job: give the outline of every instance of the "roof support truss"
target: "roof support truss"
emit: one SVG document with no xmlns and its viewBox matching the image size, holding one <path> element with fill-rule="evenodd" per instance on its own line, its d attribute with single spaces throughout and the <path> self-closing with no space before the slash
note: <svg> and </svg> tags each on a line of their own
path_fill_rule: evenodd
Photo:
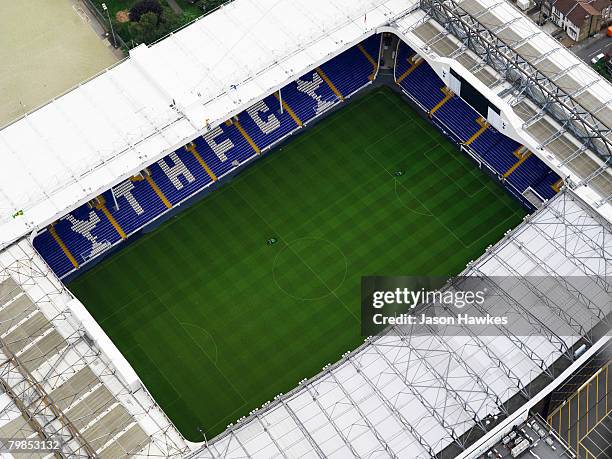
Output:
<svg viewBox="0 0 612 459">
<path fill-rule="evenodd" d="M 578 139 L 603 158 L 612 157 L 612 141 L 607 138 L 611 131 L 598 117 L 581 105 L 578 101 L 530 62 L 521 57 L 514 47 L 506 43 L 477 19 L 462 9 L 456 0 L 421 0 L 421 8 L 459 39 L 464 41 L 471 50 L 505 77 L 507 81 L 524 86 L 530 98 L 540 105 L 546 105 L 549 114 L 563 124 L 568 120 L 573 133 Z"/>
</svg>

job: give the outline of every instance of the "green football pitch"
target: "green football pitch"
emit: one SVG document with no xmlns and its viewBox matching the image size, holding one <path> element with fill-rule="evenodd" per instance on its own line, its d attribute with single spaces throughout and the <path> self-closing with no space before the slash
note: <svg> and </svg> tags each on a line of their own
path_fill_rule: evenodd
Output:
<svg viewBox="0 0 612 459">
<path fill-rule="evenodd" d="M 76 279 L 70 286 L 132 365 L 158 403 L 189 440 L 201 441 L 200 427 L 210 438 L 226 429 L 227 425 L 281 393 L 289 392 L 302 379 L 316 375 L 322 367 L 363 342 L 360 332 L 360 280 L 362 275 L 455 275 L 523 218 L 525 211 L 390 89 L 372 90 L 286 144 L 266 155 L 233 180 Z"/>
</svg>

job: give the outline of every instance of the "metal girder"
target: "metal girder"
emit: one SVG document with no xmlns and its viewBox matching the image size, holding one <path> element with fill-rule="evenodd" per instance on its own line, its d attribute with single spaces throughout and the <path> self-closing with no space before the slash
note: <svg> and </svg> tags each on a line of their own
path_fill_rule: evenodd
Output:
<svg viewBox="0 0 612 459">
<path fill-rule="evenodd" d="M 466 412 L 470 414 L 476 423 L 476 424 L 485 434 L 487 431 L 484 422 L 480 419 L 477 412 L 473 410 L 466 399 L 460 394 L 458 390 L 450 386 L 448 378 L 441 374 L 428 360 L 428 358 L 421 353 L 418 348 L 411 343 L 406 341 L 406 337 L 402 336 L 399 339 L 408 346 L 411 352 L 415 353 L 419 358 L 419 363 L 425 366 L 428 372 L 432 374 L 441 386 L 462 408 Z M 450 358 L 451 354 L 447 351 L 442 351 L 436 348 L 435 352 L 439 353 L 443 352 Z M 478 392 L 482 394 L 484 392 L 480 391 Z"/>
<path fill-rule="evenodd" d="M 432 418 L 436 420 L 439 425 L 448 433 L 450 439 L 463 449 L 467 446 L 462 442 L 459 434 L 455 431 L 454 427 L 447 422 L 446 417 L 437 410 L 424 396 L 420 391 L 415 388 L 411 382 L 406 379 L 406 376 L 399 372 L 398 368 L 391 362 L 385 354 L 379 350 L 374 341 L 372 345 L 373 350 L 384 360 L 387 365 L 405 385 L 405 386 L 427 411 Z"/>
<path fill-rule="evenodd" d="M 534 214 L 528 217 L 526 221 L 531 225 L 538 226 L 542 225 L 546 226 L 551 224 L 547 221 L 539 222 L 535 217 L 538 213 L 542 212 L 546 209 L 552 211 L 562 227 L 558 234 L 551 235 L 549 231 L 538 231 L 542 236 L 569 259 L 584 269 L 586 273 L 590 273 L 594 282 L 598 284 L 605 292 L 612 294 L 612 284 L 608 283 L 608 278 L 611 273 L 605 272 L 603 277 L 601 273 L 594 271 L 590 263 L 585 261 L 594 259 L 601 260 L 612 260 L 612 254 L 608 253 L 602 244 L 604 241 L 595 241 L 585 233 L 584 228 L 593 228 L 602 227 L 594 222 L 592 223 L 576 224 L 568 220 L 567 200 L 577 203 L 580 207 L 585 206 L 574 193 L 565 192 L 558 198 L 562 205 L 561 210 L 551 206 L 543 207 Z M 599 253 L 598 257 L 588 256 L 581 256 L 575 253 L 568 245 L 569 239 L 576 238 L 584 243 L 594 252 Z M 610 222 L 604 222 L 605 226 L 610 228 Z"/>
<path fill-rule="evenodd" d="M 464 359 L 453 349 L 447 343 L 436 331 L 431 325 L 425 324 L 426 327 L 431 335 L 436 337 L 438 342 L 441 344 L 452 357 L 481 388 L 483 393 L 495 400 L 496 405 L 500 410 L 504 410 L 503 404 L 496 393 L 493 392 L 490 386 L 483 381 L 482 377 L 478 375 Z"/>
<path fill-rule="evenodd" d="M 523 245 L 515 240 L 511 239 L 511 243 L 517 246 L 517 248 L 539 267 L 545 270 L 547 274 L 557 285 L 571 293 L 574 298 L 575 299 L 582 304 L 595 316 L 600 320 L 604 320 L 606 318 L 606 314 L 596 305 L 581 291 L 568 282 L 565 276 L 560 276 L 551 269 L 545 261 L 541 259 L 538 255 L 529 250 L 525 250 Z"/>
<path fill-rule="evenodd" d="M 472 329 L 464 324 L 462 326 L 468 336 L 475 341 L 481 351 L 483 351 L 492 361 L 496 363 L 496 367 L 502 370 L 502 371 L 510 381 L 512 381 L 517 388 L 527 399 L 531 396 L 525 389 L 525 387 L 520 378 L 499 356 L 494 353 L 486 343 L 484 343 L 480 337 L 474 333 Z M 457 313 L 451 308 L 446 308 L 445 311 L 457 318 Z M 504 334 L 507 338 L 509 332 Z M 505 407 L 500 407 L 505 411 Z"/>
<path fill-rule="evenodd" d="M 4 371 L 15 373 L 10 378 L 11 384 L 6 381 L 4 377 L 0 377 L 0 381 L 3 381 L 2 386 L 22 413 L 23 416 L 43 440 L 59 440 L 61 449 L 55 453 L 57 457 L 98 457 L 96 452 L 84 438 L 80 432 L 57 406 L 53 403 L 40 383 L 36 381 L 20 361 L 9 349 L 0 338 L 0 347 L 7 358 L 1 365 Z M 23 387 L 23 392 L 15 393 L 12 386 L 15 382 L 16 373 L 22 379 Z M 36 419 L 57 420 L 58 423 L 49 422 L 41 423 Z M 72 440 L 76 441 L 77 449 L 73 449 Z"/>
<path fill-rule="evenodd" d="M 260 415 L 256 413 L 255 418 L 259 423 L 263 430 L 264 430 L 283 458 L 288 459 L 288 457 L 284 451 L 284 450 L 269 430 L 267 426 L 262 422 Z"/>
<path fill-rule="evenodd" d="M 431 457 L 435 457 L 436 454 L 433 448 L 418 431 L 413 425 L 408 422 L 402 414 L 390 401 L 380 390 L 362 371 L 359 365 L 356 364 L 353 358 L 350 356 L 346 359 L 354 368 L 357 373 L 360 374 L 363 379 L 377 396 L 383 404 L 395 418 L 399 422 L 400 422 L 418 443 L 429 453 Z"/>
<path fill-rule="evenodd" d="M 579 140 L 585 143 L 595 152 L 603 158 L 612 157 L 612 141 L 606 137 L 611 131 L 597 116 L 581 105 L 578 101 L 530 62 L 520 56 L 513 46 L 505 42 L 477 19 L 461 8 L 456 0 L 421 0 L 420 4 L 422 9 L 459 39 L 465 42 L 471 50 L 504 76 L 510 82 L 519 82 L 526 87 L 528 96 L 539 105 L 547 104 L 547 112 L 561 123 L 569 120 L 572 132 Z"/>
<path fill-rule="evenodd" d="M 503 334 L 507 338 L 519 349 L 547 375 L 552 378 L 553 376 L 546 364 L 546 362 L 538 355 L 536 351 L 526 344 L 522 338 L 510 332 L 506 326 L 502 325 L 495 325 Z M 481 306 L 477 302 L 473 303 L 474 308 L 478 310 L 479 313 L 484 315 L 488 312 Z M 477 272 L 480 277 L 485 276 L 481 272 Z M 465 328 L 469 330 L 469 327 L 463 327 Z"/>
<path fill-rule="evenodd" d="M 569 346 L 552 330 L 506 291 L 496 282 L 491 278 L 485 274 L 479 269 L 475 267 L 474 273 L 478 276 L 498 294 L 507 300 L 512 307 L 518 312 L 521 313 L 527 322 L 536 328 L 541 335 L 546 337 L 553 346 L 557 347 L 562 354 L 567 355 L 571 360 L 571 354 Z"/>
<path fill-rule="evenodd" d="M 285 400 L 284 398 L 280 398 L 280 402 L 292 419 L 301 432 L 308 441 L 311 446 L 315 451 L 320 459 L 325 459 L 325 455 L 318 444 L 313 438 L 310 433 L 298 417 L 294 411 Z"/>
<path fill-rule="evenodd" d="M 329 423 L 333 428 L 339 437 L 350 451 L 354 458 L 359 458 L 359 454 L 358 454 L 349 440 L 339 428 L 325 408 L 322 405 L 318 399 L 318 392 L 311 382 L 305 384 L 306 389 L 319 409 L 323 414 Z"/>
<path fill-rule="evenodd" d="M 358 404 L 344 386 L 337 378 L 333 372 L 329 372 L 329 375 L 340 389 L 346 398 L 358 413 L 363 421 L 368 427 L 372 433 L 376 438 L 387 454 L 392 458 L 397 459 L 398 455 L 392 450 L 390 446 L 387 442 L 361 409 Z"/>
<path fill-rule="evenodd" d="M 535 285 L 529 281 L 527 277 L 522 275 L 515 270 L 506 260 L 499 256 L 497 252 L 493 252 L 492 257 L 508 270 L 524 286 L 552 311 L 577 333 L 577 336 L 583 337 L 592 344 L 592 342 L 589 331 L 561 306 L 560 306 L 554 302 Z"/>
</svg>

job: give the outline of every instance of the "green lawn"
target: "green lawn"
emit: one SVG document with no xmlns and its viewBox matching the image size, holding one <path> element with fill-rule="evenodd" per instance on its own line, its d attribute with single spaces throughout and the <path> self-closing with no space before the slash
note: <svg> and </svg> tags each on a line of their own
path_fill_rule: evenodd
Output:
<svg viewBox="0 0 612 459">
<path fill-rule="evenodd" d="M 159 404 L 189 440 L 202 440 L 196 429 L 201 425 L 209 438 L 223 431 L 227 425 L 281 392 L 289 392 L 301 379 L 316 375 L 322 367 L 363 342 L 359 334 L 360 282 L 361 275 L 446 275 L 459 273 L 468 261 L 478 257 L 507 230 L 517 225 L 524 215 L 524 210 L 389 89 L 379 89 L 350 104 L 286 145 L 265 156 L 231 182 L 78 278 L 68 286 L 83 302 L 133 366 Z M 272 237 L 279 239 L 276 245 L 265 244 Z"/>
</svg>

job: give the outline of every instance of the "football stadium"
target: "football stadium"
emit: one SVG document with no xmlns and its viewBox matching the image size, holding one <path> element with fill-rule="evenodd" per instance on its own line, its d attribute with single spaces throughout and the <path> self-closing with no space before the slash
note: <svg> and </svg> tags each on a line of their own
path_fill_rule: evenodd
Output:
<svg viewBox="0 0 612 459">
<path fill-rule="evenodd" d="M 233 0 L 154 44 L 134 47 L 125 60 L 0 129 L 0 451 L 8 457 L 378 458 L 581 457 L 612 457 L 612 424 L 608 402 L 612 295 L 612 86 L 511 4 L 502 0 Z M 393 324 L 374 336 L 363 336 L 362 278 L 369 276 L 436 276 L 451 278 L 442 289 L 455 292 L 470 278 L 486 286 L 485 306 L 469 305 L 467 311 L 482 315 L 493 302 L 513 325 L 494 324 L 481 333 L 466 325 L 413 334 Z"/>
</svg>

